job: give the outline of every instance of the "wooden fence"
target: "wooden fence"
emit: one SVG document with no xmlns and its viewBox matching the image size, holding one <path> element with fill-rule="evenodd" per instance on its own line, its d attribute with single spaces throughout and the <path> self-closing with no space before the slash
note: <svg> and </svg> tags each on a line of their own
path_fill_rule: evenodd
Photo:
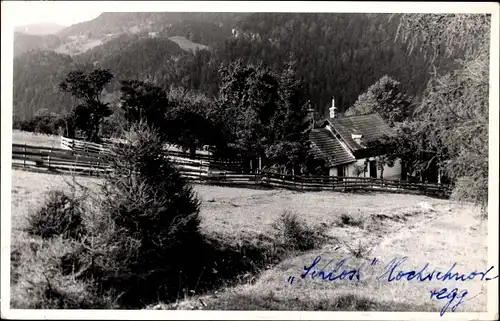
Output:
<svg viewBox="0 0 500 321">
<path fill-rule="evenodd" d="M 126 140 L 113 138 L 114 139 L 104 139 L 102 144 L 94 143 L 86 141 L 60 136 L 61 145 L 61 149 L 70 150 L 77 152 L 81 152 L 86 153 L 86 152 L 99 153 L 107 152 L 109 149 L 109 145 L 116 143 L 122 143 L 127 144 Z M 174 145 L 165 145 L 165 150 L 168 150 L 170 152 L 179 152 L 185 154 L 179 148 Z M 210 157 L 210 152 L 203 150 L 197 150 L 195 156 L 206 157 Z"/>
<path fill-rule="evenodd" d="M 100 154 L 101 153 L 105 153 L 109 150 L 104 144 L 100 144 L 83 141 L 75 139 L 67 138 L 61 135 L 61 149 L 72 151 L 85 154 L 88 153 Z"/>
<path fill-rule="evenodd" d="M 15 167 L 45 169 L 52 172 L 70 173 L 96 176 L 101 175 L 110 170 L 109 166 L 105 160 L 105 155 L 93 152 L 85 152 L 81 151 L 77 153 L 72 150 L 64 149 L 17 144 L 12 144 L 12 166 Z"/>
<path fill-rule="evenodd" d="M 378 178 L 286 175 L 266 171 L 254 170 L 242 167 L 240 161 L 225 161 L 203 156 L 193 158 L 187 153 L 167 151 L 166 155 L 176 166 L 183 177 L 192 182 L 219 185 L 225 185 L 245 187 L 253 187 L 282 188 L 299 191 L 319 191 L 323 190 L 347 192 L 362 191 L 374 191 L 400 193 L 413 193 L 434 196 L 447 197 L 450 193 L 450 189 L 447 185 L 387 180 Z M 83 175 L 100 176 L 112 170 L 106 160 L 108 154 L 80 150 L 79 151 L 17 144 L 12 144 L 12 167 L 17 168 L 23 168 L 44 169 L 50 172 Z"/>
</svg>

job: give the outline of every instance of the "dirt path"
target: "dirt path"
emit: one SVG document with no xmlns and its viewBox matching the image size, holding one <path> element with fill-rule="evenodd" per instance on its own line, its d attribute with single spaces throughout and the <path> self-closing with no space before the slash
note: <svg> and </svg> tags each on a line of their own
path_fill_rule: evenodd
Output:
<svg viewBox="0 0 500 321">
<path fill-rule="evenodd" d="M 405 263 L 405 270 L 419 269 L 429 262 L 431 271 L 435 269 L 446 272 L 456 262 L 455 272 L 467 274 L 475 270 L 482 271 L 488 270 L 487 259 L 487 222 L 480 219 L 478 209 L 470 205 L 452 204 L 442 204 L 433 206 L 434 209 L 413 218 L 409 224 L 403 226 L 394 233 L 387 234 L 380 243 L 373 250 L 371 255 L 388 263 L 393 257 L 409 257 Z M 468 290 L 467 300 L 459 307 L 458 311 L 471 312 L 485 312 L 487 300 L 486 289 L 486 282 L 475 280 L 466 282 L 452 281 L 443 282 L 435 281 L 416 284 L 408 282 L 400 284 L 410 290 L 410 285 L 420 292 L 425 293 L 434 288 L 440 289 L 444 287 L 451 289 Z M 442 306 L 443 302 L 434 301 L 430 304 Z M 493 276 L 499 274 L 496 269 Z"/>
</svg>

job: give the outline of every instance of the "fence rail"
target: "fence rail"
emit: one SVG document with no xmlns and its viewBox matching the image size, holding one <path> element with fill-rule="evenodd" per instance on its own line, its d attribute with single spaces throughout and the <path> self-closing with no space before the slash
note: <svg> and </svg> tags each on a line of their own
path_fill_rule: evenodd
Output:
<svg viewBox="0 0 500 321">
<path fill-rule="evenodd" d="M 242 164 L 237 162 L 232 163 L 201 158 L 189 158 L 187 153 L 166 151 L 166 155 L 175 165 L 183 177 L 190 181 L 198 183 L 247 187 L 255 186 L 271 188 L 282 188 L 299 191 L 319 191 L 324 190 L 348 192 L 361 191 L 374 191 L 400 193 L 415 193 L 436 196 L 447 197 L 451 193 L 448 185 L 415 182 L 387 180 L 378 178 L 354 177 L 310 176 L 285 175 L 267 171 L 254 170 L 237 166 Z M 110 172 L 111 168 L 107 160 L 109 153 L 95 153 L 95 151 L 78 151 L 66 149 L 53 148 L 16 144 L 12 144 L 12 166 L 16 168 L 24 168 L 43 169 L 53 172 L 82 175 L 99 176 Z"/>
</svg>

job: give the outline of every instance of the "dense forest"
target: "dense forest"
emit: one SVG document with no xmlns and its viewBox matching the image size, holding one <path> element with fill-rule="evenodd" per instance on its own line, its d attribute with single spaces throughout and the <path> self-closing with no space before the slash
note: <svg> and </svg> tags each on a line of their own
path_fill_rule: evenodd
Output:
<svg viewBox="0 0 500 321">
<path fill-rule="evenodd" d="M 400 41 L 394 41 L 399 20 L 397 16 L 392 19 L 386 14 L 270 14 L 266 13 L 246 14 L 195 14 L 201 17 L 178 13 L 166 20 L 167 16 L 143 13 L 112 14 L 108 19 L 101 16 L 89 22 L 69 27 L 59 33 L 67 35 L 84 33 L 85 27 L 91 33 L 117 32 L 117 26 L 148 26 L 135 34 L 126 33 L 77 56 L 58 55 L 51 53 L 30 52 L 19 55 L 14 62 L 14 111 L 21 119 L 32 117 L 38 108 L 44 108 L 56 112 L 72 107 L 57 89 L 57 85 L 67 71 L 75 66 L 96 66 L 110 69 L 116 77 L 106 90 L 115 91 L 119 80 L 131 78 L 150 81 L 165 89 L 178 86 L 203 93 L 210 97 L 217 93 L 219 81 L 217 71 L 222 62 L 238 60 L 255 63 L 262 62 L 277 72 L 281 72 L 285 63 L 291 60 L 295 61 L 296 74 L 305 82 L 306 97 L 320 114 L 324 114 L 334 96 L 341 112 L 347 110 L 362 92 L 384 75 L 392 76 L 401 83 L 401 89 L 418 101 L 429 79 L 431 63 L 418 51 L 409 56 L 405 47 Z M 208 45 L 210 49 L 191 52 L 182 50 L 166 38 L 174 35 L 183 36 L 190 40 Z M 433 63 L 445 72 L 449 67 L 451 59 L 438 58 Z M 41 66 L 38 60 L 45 56 L 51 56 Z M 157 37 L 147 36 L 150 30 L 157 32 Z M 130 20 L 133 14 L 136 19 Z"/>
<path fill-rule="evenodd" d="M 21 119 L 25 119 L 33 117 L 39 109 L 44 109 L 58 113 L 65 109 L 69 109 L 73 102 L 70 97 L 61 93 L 58 88 L 58 84 L 66 75 L 71 70 L 78 67 L 70 56 L 56 53 L 52 51 L 45 51 L 33 50 L 21 55 L 14 60 L 13 79 L 13 114 Z"/>
</svg>

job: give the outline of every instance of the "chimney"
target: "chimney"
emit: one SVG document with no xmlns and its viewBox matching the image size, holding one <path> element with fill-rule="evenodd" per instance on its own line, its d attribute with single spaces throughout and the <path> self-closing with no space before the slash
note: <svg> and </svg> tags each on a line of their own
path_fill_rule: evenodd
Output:
<svg viewBox="0 0 500 321">
<path fill-rule="evenodd" d="M 335 101 L 333 97 L 332 98 L 332 107 L 329 108 L 330 114 L 330 118 L 335 118 L 336 115 L 335 110 L 338 108 L 336 107 L 335 106 Z"/>
</svg>

